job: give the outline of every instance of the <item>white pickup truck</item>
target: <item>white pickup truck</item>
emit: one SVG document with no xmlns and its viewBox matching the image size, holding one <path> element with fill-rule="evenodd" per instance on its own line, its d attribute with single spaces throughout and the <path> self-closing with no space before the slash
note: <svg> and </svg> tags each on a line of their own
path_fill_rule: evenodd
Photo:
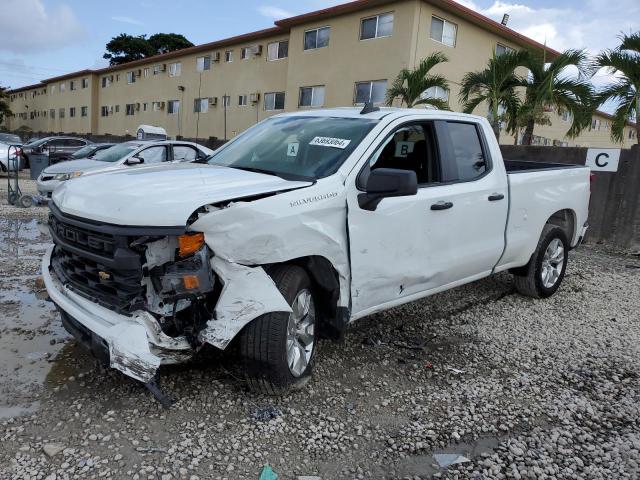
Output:
<svg viewBox="0 0 640 480">
<path fill-rule="evenodd" d="M 328 109 L 277 115 L 255 125 L 199 164 L 180 164 L 119 171 L 77 178 L 54 191 L 49 225 L 54 242 L 43 259 L 43 276 L 50 296 L 60 310 L 65 327 L 105 363 L 151 386 L 160 365 L 186 361 L 206 344 L 239 352 L 251 388 L 276 395 L 303 384 L 310 376 L 319 336 L 341 339 L 348 323 L 362 317 L 509 269 L 519 292 L 537 298 L 550 296 L 561 286 L 569 254 L 586 233 L 591 171 L 584 166 L 504 161 L 489 124 L 481 117 L 433 110 L 367 108 Z"/>
</svg>

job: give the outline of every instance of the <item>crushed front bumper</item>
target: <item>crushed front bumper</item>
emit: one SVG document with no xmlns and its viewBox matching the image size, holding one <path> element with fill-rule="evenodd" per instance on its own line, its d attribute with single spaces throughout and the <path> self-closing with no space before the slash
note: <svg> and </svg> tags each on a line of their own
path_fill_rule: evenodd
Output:
<svg viewBox="0 0 640 480">
<path fill-rule="evenodd" d="M 188 341 L 183 337 L 173 338 L 166 335 L 161 329 L 155 318 L 150 313 L 143 311 L 136 311 L 131 316 L 121 315 L 86 299 L 65 287 L 50 269 L 51 257 L 54 246 L 50 246 L 44 256 L 42 266 L 43 279 L 49 296 L 63 313 L 63 322 L 70 333 L 104 363 L 141 382 L 148 383 L 153 379 L 160 365 L 181 363 L 192 357 L 194 351 Z"/>
</svg>

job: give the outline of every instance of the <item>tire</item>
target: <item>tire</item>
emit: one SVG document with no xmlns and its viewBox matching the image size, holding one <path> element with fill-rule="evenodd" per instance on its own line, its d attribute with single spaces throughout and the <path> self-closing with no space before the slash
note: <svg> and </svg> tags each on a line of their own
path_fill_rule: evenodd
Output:
<svg viewBox="0 0 640 480">
<path fill-rule="evenodd" d="M 514 275 L 515 287 L 520 294 L 535 298 L 548 298 L 556 292 L 563 280 L 566 270 L 568 259 L 568 253 L 570 246 L 565 233 L 561 228 L 553 225 L 545 225 L 536 249 L 529 262 L 519 273 Z"/>
<path fill-rule="evenodd" d="M 317 314 L 310 279 L 302 267 L 287 265 L 273 267 L 269 273 L 283 296 L 292 307 L 294 313 L 274 312 L 265 314 L 257 318 L 244 328 L 239 337 L 239 346 L 246 380 L 252 391 L 269 395 L 281 395 L 298 388 L 302 388 L 310 379 L 317 346 L 316 328 Z M 302 314 L 306 302 L 308 315 Z M 299 329 L 295 329 L 296 317 L 299 317 L 297 324 Z M 300 328 L 303 323 L 307 328 Z M 291 362 L 292 358 L 297 361 Z"/>
</svg>

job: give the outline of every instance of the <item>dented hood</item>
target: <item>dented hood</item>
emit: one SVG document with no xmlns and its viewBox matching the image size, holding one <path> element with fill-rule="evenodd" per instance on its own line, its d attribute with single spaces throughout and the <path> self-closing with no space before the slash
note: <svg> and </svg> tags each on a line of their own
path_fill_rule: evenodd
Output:
<svg viewBox="0 0 640 480">
<path fill-rule="evenodd" d="M 310 186 L 311 182 L 285 180 L 275 176 L 225 167 L 195 164 L 171 164 L 122 170 L 76 178 L 61 185 L 53 194 L 53 202 L 65 213 L 83 218 L 120 225 L 135 226 L 183 226 L 194 211 L 203 205 L 268 193 Z"/>
</svg>

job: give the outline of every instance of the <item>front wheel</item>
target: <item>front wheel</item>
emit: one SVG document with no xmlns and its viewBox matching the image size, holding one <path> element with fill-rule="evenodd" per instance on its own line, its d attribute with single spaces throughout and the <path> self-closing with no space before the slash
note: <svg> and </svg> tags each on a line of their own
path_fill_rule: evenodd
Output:
<svg viewBox="0 0 640 480">
<path fill-rule="evenodd" d="M 273 268 L 269 273 L 283 296 L 291 307 L 293 313 L 273 312 L 262 315 L 245 327 L 240 336 L 240 353 L 244 362 L 245 374 L 249 387 L 256 392 L 274 395 L 283 394 L 294 388 L 304 386 L 310 377 L 316 349 L 316 309 L 310 280 L 305 270 L 297 266 L 281 265 Z"/>
<path fill-rule="evenodd" d="M 568 258 L 569 244 L 566 235 L 562 229 L 553 225 L 546 225 L 544 228 L 535 251 L 529 263 L 524 268 L 522 274 L 514 276 L 516 290 L 523 295 L 538 298 L 546 298 L 554 294 L 561 284 L 565 274 Z"/>
</svg>

